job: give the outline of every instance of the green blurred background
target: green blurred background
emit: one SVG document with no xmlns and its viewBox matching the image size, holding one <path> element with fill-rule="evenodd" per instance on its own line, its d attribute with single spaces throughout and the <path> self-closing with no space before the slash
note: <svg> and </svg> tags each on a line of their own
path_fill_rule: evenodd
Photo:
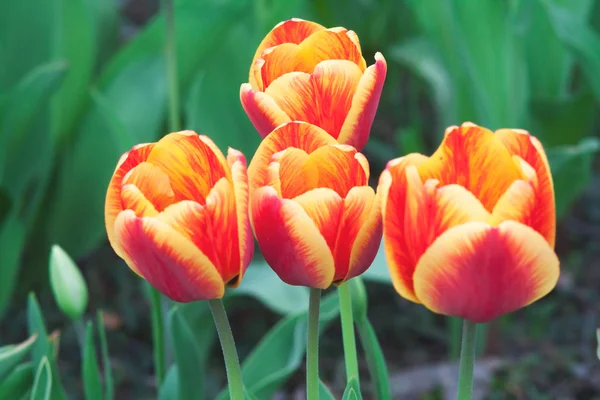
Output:
<svg viewBox="0 0 600 400">
<path fill-rule="evenodd" d="M 482 350 L 484 383 L 479 384 L 489 399 L 600 399 L 600 374 L 595 353 L 600 280 L 600 192 L 597 163 L 600 100 L 600 1 L 585 0 L 329 0 L 175 0 L 175 15 L 180 111 L 184 128 L 208 135 L 224 150 L 229 146 L 242 150 L 250 160 L 260 140 L 240 106 L 239 87 L 247 78 L 252 55 L 265 34 L 279 21 L 298 16 L 329 26 L 343 26 L 358 33 L 368 65 L 379 50 L 388 61 L 388 75 L 366 153 L 375 180 L 388 160 L 412 152 L 432 153 L 447 126 L 469 121 L 491 128 L 526 128 L 546 146 L 555 182 L 558 224 L 557 250 L 562 262 L 562 277 L 556 290 L 543 300 L 490 327 Z M 26 323 L 25 307 L 27 292 L 36 291 L 50 330 L 62 330 L 59 366 L 67 392 L 80 399 L 79 358 L 74 331 L 57 309 L 48 285 L 48 255 L 51 244 L 60 244 L 79 264 L 90 288 L 89 314 L 103 308 L 116 384 L 116 399 L 152 398 L 152 355 L 148 305 L 139 279 L 114 255 L 107 241 L 103 222 L 105 191 L 119 156 L 136 143 L 154 141 L 168 132 L 166 120 L 168 95 L 163 37 L 164 25 L 157 0 L 5 0 L 0 7 L 0 319 L 0 345 L 23 340 Z M 456 337 L 445 320 L 399 298 L 389 284 L 384 257 L 381 253 L 365 277 L 369 294 L 369 313 L 386 353 L 396 395 L 405 398 L 441 399 L 446 383 L 442 377 L 456 351 Z M 278 319 L 289 321 L 306 307 L 307 291 L 281 284 L 258 257 L 238 291 L 227 299 L 242 360 Z M 211 399 L 224 382 L 222 366 L 204 306 L 185 307 L 185 315 L 203 353 L 202 390 Z M 302 364 L 291 328 L 288 343 L 271 367 L 286 374 L 267 394 L 289 399 L 302 384 Z M 338 322 L 333 320 L 322 342 L 323 379 L 338 390 L 344 387 L 342 350 Z"/>
</svg>

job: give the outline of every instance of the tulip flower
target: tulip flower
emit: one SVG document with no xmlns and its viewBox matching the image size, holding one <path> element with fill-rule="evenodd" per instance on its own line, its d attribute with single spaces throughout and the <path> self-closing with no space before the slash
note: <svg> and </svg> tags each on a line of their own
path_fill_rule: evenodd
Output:
<svg viewBox="0 0 600 400">
<path fill-rule="evenodd" d="M 108 187 L 105 210 L 105 219 L 108 238 L 115 252 L 137 273 L 163 294 L 175 301 L 185 302 L 222 298 L 226 286 L 233 287 L 238 285 L 253 253 L 253 241 L 248 218 L 248 188 L 245 158 L 241 152 L 229 148 L 227 159 L 209 138 L 189 131 L 168 134 L 156 143 L 138 145 L 121 157 Z"/>
<path fill-rule="evenodd" d="M 376 112 L 387 69 L 386 61 L 380 53 L 375 54 L 375 63 L 367 68 L 356 33 L 340 27 L 328 29 L 316 23 L 297 19 L 292 19 L 278 24 L 264 39 L 259 46 L 251 64 L 248 83 L 242 85 L 240 95 L 243 107 L 260 135 L 264 138 L 282 123 L 296 120 L 311 123 L 323 129 L 340 143 L 352 145 L 359 150 L 365 147 Z"/>
<path fill-rule="evenodd" d="M 528 305 L 550 292 L 556 284 L 559 276 L 559 261 L 553 250 L 555 239 L 555 205 L 552 179 L 547 159 L 541 143 L 526 131 L 505 129 L 493 132 L 466 122 L 463 126 L 447 128 L 442 144 L 431 157 L 413 154 L 391 161 L 381 176 L 378 191 L 381 192 L 385 250 L 394 287 L 406 299 L 422 304 L 434 312 L 463 318 L 476 323 L 485 322 Z"/>
<path fill-rule="evenodd" d="M 362 274 L 372 263 L 381 240 L 381 211 L 378 199 L 373 189 L 368 186 L 369 166 L 365 157 L 351 146 L 339 144 L 326 132 L 317 126 L 302 122 L 290 122 L 280 126 L 262 141 L 248 169 L 250 188 L 251 222 L 262 253 L 268 263 L 282 280 L 289 284 L 323 289 Z"/>
</svg>

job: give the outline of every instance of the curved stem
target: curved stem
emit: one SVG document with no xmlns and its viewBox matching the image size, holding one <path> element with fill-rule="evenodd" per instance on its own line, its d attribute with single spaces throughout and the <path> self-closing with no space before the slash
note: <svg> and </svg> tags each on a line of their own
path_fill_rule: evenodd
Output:
<svg viewBox="0 0 600 400">
<path fill-rule="evenodd" d="M 307 400 L 319 400 L 319 374 L 318 359 L 319 337 L 319 315 L 320 307 L 321 289 L 310 288 L 310 292 L 308 318 L 307 354 L 307 362 L 306 360 L 307 370 L 306 378 L 307 380 Z"/>
<path fill-rule="evenodd" d="M 240 366 L 237 352 L 234 340 L 230 326 L 223 303 L 221 299 L 214 299 L 208 301 L 217 330 L 221 345 L 225 363 L 229 389 L 230 400 L 244 400 L 244 390 Z"/>
<path fill-rule="evenodd" d="M 359 381 L 359 374 L 358 361 L 355 337 L 354 324 L 351 293 L 349 283 L 348 281 L 338 287 L 342 333 L 344 351 L 347 382 L 349 382 L 354 377 Z"/>
<path fill-rule="evenodd" d="M 463 328 L 461 349 L 458 386 L 457 400 L 470 400 L 472 396 L 474 362 L 475 356 L 477 337 L 477 324 L 464 319 Z"/>
<path fill-rule="evenodd" d="M 164 356 L 165 352 L 164 343 L 164 324 L 161 300 L 161 294 L 154 287 L 150 287 L 152 324 L 153 344 L 154 368 L 155 368 L 156 384 L 158 388 L 160 388 L 164 378 L 165 370 L 165 361 Z"/>
</svg>

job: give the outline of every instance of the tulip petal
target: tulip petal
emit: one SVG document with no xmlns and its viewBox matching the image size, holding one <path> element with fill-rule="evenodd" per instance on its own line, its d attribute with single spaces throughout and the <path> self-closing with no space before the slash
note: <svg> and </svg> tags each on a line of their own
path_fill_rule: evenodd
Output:
<svg viewBox="0 0 600 400">
<path fill-rule="evenodd" d="M 268 180 L 268 166 L 273 155 L 290 147 L 294 147 L 310 154 L 319 147 L 338 143 L 329 134 L 317 126 L 298 121 L 294 121 L 282 125 L 278 127 L 261 142 L 248 168 L 248 173 L 251 193 L 257 188 L 265 185 Z"/>
<path fill-rule="evenodd" d="M 497 317 L 511 312 L 530 304 L 549 293 L 556 285 L 559 275 L 559 260 L 544 238 L 532 228 L 513 221 L 506 221 L 495 227 L 479 222 L 468 223 L 448 230 L 433 243 L 422 257 L 417 266 L 414 278 L 416 294 L 420 301 L 433 312 L 464 318 L 474 322 L 487 322 Z"/>
<path fill-rule="evenodd" d="M 440 185 L 457 184 L 464 187 L 476 196 L 488 211 L 492 211 L 497 201 L 515 180 L 522 178 L 519 168 L 514 163 L 511 155 L 498 137 L 488 130 L 470 123 L 466 123 L 458 127 L 448 128 L 444 139 L 437 151 L 431 156 L 428 162 L 423 164 L 419 169 L 419 174 L 424 181 L 430 178 L 440 180 Z"/>
<path fill-rule="evenodd" d="M 137 186 L 130 184 L 123 185 L 121 192 L 121 199 L 124 209 L 128 209 L 134 211 L 135 215 L 139 218 L 146 216 L 152 217 L 157 215 L 159 213 L 152 203 L 147 199 Z"/>
<path fill-rule="evenodd" d="M 327 243 L 314 223 L 300 205 L 293 200 L 279 198 L 274 188 L 268 186 L 257 189 L 251 196 L 251 206 L 254 231 L 262 253 L 266 261 L 283 281 L 291 285 L 305 286 L 324 289 L 330 286 L 333 279 L 335 269 L 333 257 Z"/>
<path fill-rule="evenodd" d="M 254 90 L 263 90 L 262 81 L 255 79 L 258 74 L 259 78 L 261 73 L 257 74 L 255 64 L 257 59 L 261 57 L 266 49 L 272 47 L 280 45 L 284 43 L 290 43 L 299 44 L 312 34 L 320 30 L 325 30 L 326 28 L 314 22 L 302 20 L 297 18 L 292 19 L 282 22 L 275 26 L 263 40 L 258 47 L 254 55 L 249 77 L 249 81 Z"/>
<path fill-rule="evenodd" d="M 353 147 L 346 145 L 331 145 L 322 147 L 317 149 L 309 155 L 306 164 L 312 167 L 314 172 L 318 174 L 318 178 L 317 187 L 324 187 L 334 189 L 343 199 L 353 187 L 368 185 L 368 173 L 365 169 L 361 154 Z"/>
<path fill-rule="evenodd" d="M 535 207 L 536 202 L 535 190 L 530 182 L 521 180 L 516 180 L 500 198 L 495 206 L 488 224 L 495 226 L 506 220 L 512 220 L 530 226 L 533 219 L 537 211 Z"/>
<path fill-rule="evenodd" d="M 336 244 L 344 203 L 344 199 L 341 198 L 337 192 L 327 188 L 316 188 L 300 195 L 294 198 L 293 201 L 297 202 L 304 210 L 308 216 L 313 222 L 325 240 L 333 256 Z M 336 271 L 337 269 L 337 258 L 336 260 Z"/>
<path fill-rule="evenodd" d="M 292 120 L 277 104 L 271 96 L 262 92 L 253 90 L 249 83 L 241 84 L 240 93 L 240 100 L 245 111 L 258 133 L 264 138 L 269 134 L 278 126 L 284 123 Z"/>
<path fill-rule="evenodd" d="M 155 218 L 148 217 L 137 218 L 132 210 L 126 210 L 119 214 L 115 222 L 115 239 L 127 255 L 124 259 L 132 269 L 137 270 L 151 285 L 171 299 L 178 302 L 189 302 L 199 300 L 208 300 L 222 297 L 224 293 L 224 286 L 220 275 L 207 257 L 191 242 L 167 224 Z"/>
<path fill-rule="evenodd" d="M 496 131 L 496 135 L 506 147 L 511 154 L 519 156 L 535 170 L 538 182 L 534 189 L 536 194 L 535 203 L 535 212 L 532 216 L 530 226 L 537 230 L 540 234 L 546 238 L 552 248 L 555 243 L 556 223 L 554 191 L 551 172 L 544 150 L 540 142 L 526 131 L 518 130 L 503 129 Z"/>
<path fill-rule="evenodd" d="M 226 178 L 222 178 L 210 192 L 206 199 L 206 206 L 193 201 L 185 200 L 168 207 L 156 219 L 164 222 L 183 235 L 201 251 L 209 259 L 226 283 L 238 280 L 240 272 L 240 251 L 234 193 L 230 182 Z"/>
<path fill-rule="evenodd" d="M 279 193 L 284 198 L 291 199 L 312 189 L 318 186 L 318 172 L 314 170 L 317 167 L 307 163 L 308 155 L 305 151 L 292 147 L 274 155 L 273 159 L 277 161 L 271 164 L 279 163 L 279 167 L 277 170 L 278 176 L 269 181 L 269 185 L 273 186 L 273 182 L 279 182 Z"/>
<path fill-rule="evenodd" d="M 238 286 L 247 267 L 251 261 L 254 253 L 254 240 L 251 229 L 248 215 L 249 201 L 249 194 L 248 179 L 246 167 L 246 157 L 239 151 L 229 147 L 227 160 L 232 172 L 233 187 L 234 191 L 237 217 L 237 223 L 239 238 L 239 249 L 240 257 L 239 276 L 237 282 L 230 282 L 230 286 Z"/>
<path fill-rule="evenodd" d="M 400 295 L 412 301 L 417 302 L 412 287 L 412 277 L 415 265 L 408 257 L 405 250 L 404 231 L 404 226 L 406 203 L 406 167 L 413 165 L 417 167 L 428 161 L 428 157 L 415 153 L 390 161 L 380 177 L 377 193 L 381 196 L 381 202 L 384 238 L 384 247 L 393 285 Z"/>
<path fill-rule="evenodd" d="M 355 66 L 360 76 L 367 66 L 359 49 L 351 38 L 345 32 L 326 30 L 321 30 L 311 35 L 300 44 L 286 43 L 266 49 L 261 56 L 265 63 L 255 65 L 260 67 L 263 91 L 266 91 L 275 80 L 289 73 L 296 72 L 303 72 L 311 75 L 322 61 L 348 61 L 348 64 Z"/>
<path fill-rule="evenodd" d="M 377 252 L 382 235 L 380 206 L 376 201 L 375 191 L 369 186 L 353 187 L 348 193 L 345 199 L 335 248 L 336 272 L 334 279 L 338 284 L 363 273 L 371 264 Z"/>
<path fill-rule="evenodd" d="M 168 176 L 177 201 L 188 200 L 193 200 L 201 204 L 205 203 L 206 197 L 217 181 L 223 177 L 231 178 L 230 172 L 225 159 L 220 151 L 215 152 L 216 147 L 207 144 L 207 137 L 202 138 L 193 131 L 183 131 L 166 135 L 155 145 L 148 157 L 147 161 L 161 169 Z"/>
<path fill-rule="evenodd" d="M 114 229 L 114 223 L 119 213 L 124 210 L 121 197 L 122 181 L 126 174 L 136 166 L 145 161 L 155 144 L 142 144 L 133 147 L 130 151 L 122 155 L 115 170 L 108 187 L 105 203 L 105 225 L 109 241 L 115 252 L 119 257 L 123 258 L 125 254 L 116 240 Z"/>
<path fill-rule="evenodd" d="M 385 59 L 381 53 L 376 53 L 375 57 L 376 63 L 366 69 L 359 82 L 352 99 L 351 105 L 337 138 L 339 142 L 349 144 L 357 148 L 360 152 L 366 144 L 369 137 L 372 124 L 376 114 L 387 71 L 387 64 Z"/>
<path fill-rule="evenodd" d="M 362 73 L 355 63 L 344 60 L 326 60 L 317 65 L 312 75 L 301 72 L 296 72 L 285 74 L 274 80 L 272 84 L 265 91 L 291 120 L 304 121 L 319 126 L 335 138 L 338 138 L 351 106 L 356 91 L 361 79 Z"/>
<path fill-rule="evenodd" d="M 142 162 L 129 171 L 122 180 L 122 185 L 134 185 L 153 206 L 154 209 L 160 212 L 175 201 L 175 195 L 170 185 L 169 177 L 159 168 L 147 162 Z M 124 209 L 131 208 L 123 204 Z M 135 213 L 139 217 L 145 216 Z"/>
</svg>

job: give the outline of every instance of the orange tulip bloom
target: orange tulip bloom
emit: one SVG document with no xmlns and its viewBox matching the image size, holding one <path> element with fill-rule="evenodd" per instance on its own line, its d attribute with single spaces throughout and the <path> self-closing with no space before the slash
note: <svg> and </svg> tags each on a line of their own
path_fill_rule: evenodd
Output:
<svg viewBox="0 0 600 400">
<path fill-rule="evenodd" d="M 262 141 L 248 169 L 251 192 L 250 206 L 253 229 L 265 260 L 285 283 L 323 289 L 361 274 L 370 266 L 377 252 L 382 235 L 381 220 L 381 208 L 374 190 L 368 186 L 369 166 L 366 158 L 353 147 L 339 144 L 321 128 L 304 122 L 291 122 L 280 126 Z"/>
<path fill-rule="evenodd" d="M 121 157 L 108 187 L 105 209 L 105 222 L 109 240 L 116 253 L 125 260 L 131 269 L 172 300 L 183 302 L 221 298 L 224 294 L 225 286 L 234 287 L 238 285 L 253 255 L 254 245 L 248 218 L 248 186 L 245 157 L 237 150 L 229 149 L 227 159 L 210 139 L 190 131 L 170 133 L 156 143 L 138 145 Z"/>
<path fill-rule="evenodd" d="M 526 131 L 502 129 L 494 133 L 470 123 L 448 128 L 442 144 L 431 157 L 412 154 L 389 162 L 380 179 L 379 189 L 382 199 L 385 250 L 394 287 L 406 299 L 422 304 L 434 312 L 463 318 L 476 322 L 486 322 L 532 303 L 551 291 L 559 278 L 559 261 L 553 250 L 555 238 L 555 208 L 552 178 L 546 157 L 540 142 Z"/>
<path fill-rule="evenodd" d="M 356 33 L 343 28 L 326 28 L 316 23 L 293 18 L 279 24 L 266 36 L 257 49 L 251 66 L 248 83 L 242 85 L 240 96 L 243 107 L 260 135 L 264 137 L 282 123 L 296 120 L 303 121 L 319 126 L 341 143 L 352 145 L 359 150 L 365 147 L 376 112 L 387 69 L 386 61 L 380 53 L 375 54 L 375 64 L 367 68 Z"/>
</svg>

